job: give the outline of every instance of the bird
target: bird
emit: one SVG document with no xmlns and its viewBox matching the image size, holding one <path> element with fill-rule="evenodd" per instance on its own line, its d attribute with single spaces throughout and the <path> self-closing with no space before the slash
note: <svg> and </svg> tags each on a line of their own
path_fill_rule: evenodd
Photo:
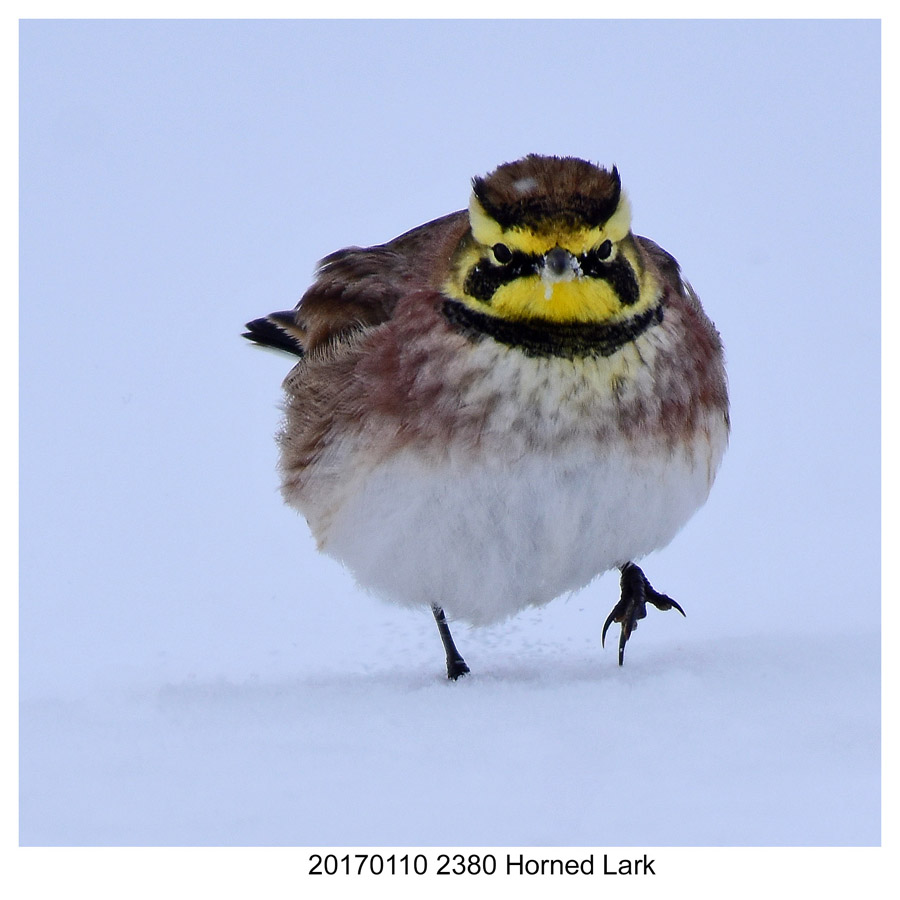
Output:
<svg viewBox="0 0 900 900">
<path fill-rule="evenodd" d="M 685 613 L 679 603 L 653 588 L 637 561 L 666 546 L 707 499 L 729 439 L 730 413 L 722 339 L 675 258 L 652 240 L 633 234 L 631 207 L 616 165 L 610 168 L 576 157 L 530 154 L 472 179 L 468 207 L 433 220 L 378 246 L 344 248 L 325 257 L 296 307 L 247 322 L 245 339 L 299 357 L 284 381 L 284 422 L 277 436 L 282 496 L 306 518 L 319 550 L 343 563 L 364 590 L 404 606 L 430 608 L 442 641 L 448 677 L 452 682 L 471 672 L 450 631 L 451 620 L 487 626 L 582 588 L 604 572 L 619 570 L 620 596 L 601 629 L 601 647 L 612 624 L 619 624 L 618 665 L 623 665 L 625 646 L 649 606 Z"/>
</svg>

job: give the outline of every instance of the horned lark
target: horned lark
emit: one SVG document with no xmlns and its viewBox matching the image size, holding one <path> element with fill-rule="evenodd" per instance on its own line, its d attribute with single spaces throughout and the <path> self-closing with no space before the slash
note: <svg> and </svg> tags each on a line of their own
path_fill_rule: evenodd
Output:
<svg viewBox="0 0 900 900">
<path fill-rule="evenodd" d="M 400 604 L 430 606 L 439 627 L 451 680 L 470 671 L 452 640 L 447 618 L 485 625 L 582 587 L 603 571 L 620 569 L 622 596 L 603 625 L 602 642 L 612 621 L 621 625 L 617 662 L 647 605 L 684 612 L 675 601 L 653 589 L 635 560 L 666 545 L 708 497 L 730 430 L 721 340 L 674 258 L 651 240 L 632 234 L 630 208 L 616 168 L 605 169 L 579 159 L 531 155 L 475 179 L 468 209 L 432 221 L 379 246 L 343 249 L 326 257 L 297 308 L 250 322 L 245 338 L 300 357 L 284 382 L 286 418 L 279 437 L 283 497 L 305 515 L 321 550 L 342 562 L 366 589 Z"/>
</svg>

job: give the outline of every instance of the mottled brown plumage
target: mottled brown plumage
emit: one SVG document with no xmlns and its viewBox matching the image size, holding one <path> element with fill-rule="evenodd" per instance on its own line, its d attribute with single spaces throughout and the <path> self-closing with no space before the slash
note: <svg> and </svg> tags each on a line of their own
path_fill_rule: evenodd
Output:
<svg viewBox="0 0 900 900">
<path fill-rule="evenodd" d="M 371 248 L 348 248 L 334 253 L 321 260 L 316 281 L 303 297 L 297 311 L 297 318 L 309 334 L 305 350 L 310 351 L 360 329 L 377 325 L 391 318 L 398 300 L 411 291 L 436 288 L 445 276 L 450 253 L 468 227 L 465 212 L 458 212 L 423 225 L 383 245 Z"/>
</svg>

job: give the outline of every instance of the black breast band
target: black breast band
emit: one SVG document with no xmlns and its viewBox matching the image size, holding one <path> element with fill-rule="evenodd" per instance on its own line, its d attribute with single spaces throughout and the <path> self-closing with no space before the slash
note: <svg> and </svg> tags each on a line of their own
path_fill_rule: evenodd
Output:
<svg viewBox="0 0 900 900">
<path fill-rule="evenodd" d="M 661 303 L 620 323 L 562 323 L 539 319 L 510 320 L 475 310 L 456 300 L 448 299 L 443 302 L 442 312 L 453 327 L 472 340 L 478 341 L 489 338 L 522 351 L 525 355 L 533 357 L 559 357 L 567 359 L 602 356 L 608 357 L 650 328 L 663 321 L 663 308 Z"/>
</svg>

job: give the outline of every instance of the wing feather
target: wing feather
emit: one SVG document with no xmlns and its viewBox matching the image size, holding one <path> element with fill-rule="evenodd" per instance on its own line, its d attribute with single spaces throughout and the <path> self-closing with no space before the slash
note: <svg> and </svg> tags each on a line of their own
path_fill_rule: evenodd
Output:
<svg viewBox="0 0 900 900">
<path fill-rule="evenodd" d="M 384 244 L 368 248 L 350 247 L 331 254 L 320 261 L 314 281 L 293 311 L 274 313 L 247 324 L 246 338 L 257 344 L 301 356 L 345 338 L 377 326 L 391 318 L 399 298 L 423 289 L 440 289 L 453 247 L 468 227 L 468 217 L 466 211 L 460 211 L 424 224 Z"/>
</svg>

